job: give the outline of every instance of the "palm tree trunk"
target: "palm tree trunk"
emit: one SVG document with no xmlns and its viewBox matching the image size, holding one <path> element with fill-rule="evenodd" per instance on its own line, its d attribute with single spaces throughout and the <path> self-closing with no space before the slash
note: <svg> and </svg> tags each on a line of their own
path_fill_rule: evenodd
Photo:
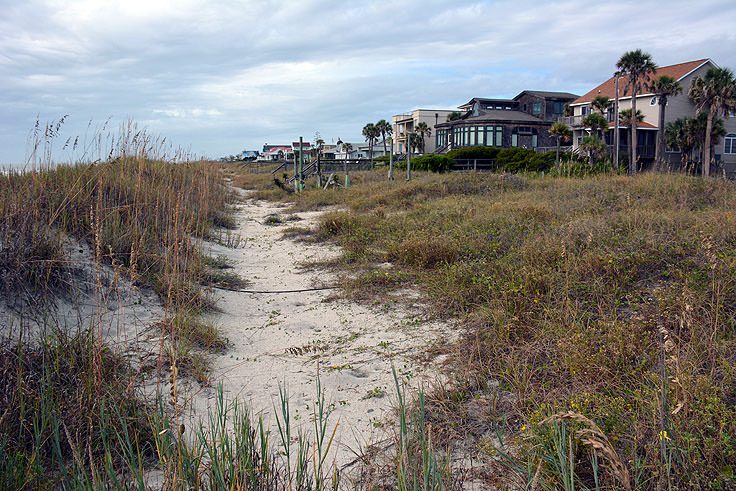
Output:
<svg viewBox="0 0 736 491">
<path fill-rule="evenodd" d="M 664 130 L 665 112 L 665 108 L 667 101 L 667 97 L 660 95 L 659 100 L 659 118 L 657 138 L 655 153 L 655 160 L 658 166 L 662 164 L 663 159 L 664 143 Z"/>
<path fill-rule="evenodd" d="M 637 92 L 634 88 L 632 91 L 632 106 L 631 129 L 631 140 L 630 144 L 631 148 L 631 164 L 632 174 L 636 174 L 637 170 L 637 141 L 636 126 L 637 122 L 636 109 L 636 102 Z"/>
<path fill-rule="evenodd" d="M 618 172 L 619 164 L 619 137 L 620 139 L 619 130 L 619 79 L 620 77 L 618 71 L 615 75 L 615 98 L 614 109 L 615 113 L 614 118 L 614 142 L 615 164 L 615 168 Z"/>
<path fill-rule="evenodd" d="M 559 157 L 560 151 L 560 138 L 561 137 L 557 136 L 557 141 L 556 156 L 556 160 L 555 167 L 557 168 L 559 167 L 560 159 L 560 155 Z"/>
<path fill-rule="evenodd" d="M 382 136 L 384 152 L 384 157 L 388 152 L 387 153 L 386 141 L 386 137 L 384 132 L 382 132 Z"/>
<path fill-rule="evenodd" d="M 714 108 L 711 106 L 709 109 L 706 125 L 705 137 L 705 141 L 703 143 L 703 177 L 709 177 L 710 173 L 711 144 L 711 137 Z"/>
<path fill-rule="evenodd" d="M 373 169 L 373 141 L 372 137 L 370 137 L 368 142 L 369 144 L 369 151 L 370 159 L 371 169 Z"/>
</svg>

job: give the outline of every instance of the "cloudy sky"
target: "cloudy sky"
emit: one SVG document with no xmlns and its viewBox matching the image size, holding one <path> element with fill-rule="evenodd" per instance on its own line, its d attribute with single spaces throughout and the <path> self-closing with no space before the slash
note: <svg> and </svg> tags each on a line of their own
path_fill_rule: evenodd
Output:
<svg viewBox="0 0 736 491">
<path fill-rule="evenodd" d="M 659 66 L 708 57 L 721 66 L 736 68 L 736 1 L 594 1 L 586 0 L 530 1 L 395 0 L 391 1 L 315 0 L 281 1 L 259 0 L 175 0 L 97 0 L 75 1 L 0 0 L 0 164 L 20 163 L 26 160 L 28 135 L 38 117 L 42 123 L 69 115 L 62 129 L 62 137 L 87 134 L 90 120 L 95 128 L 109 119 L 111 127 L 129 119 L 197 155 L 216 157 L 259 148 L 265 143 L 287 143 L 302 137 L 312 141 L 317 130 L 327 142 L 339 138 L 360 142 L 362 125 L 417 108 L 453 108 L 475 96 L 510 97 L 524 89 L 569 91 L 582 94 L 610 76 L 618 57 L 626 50 L 641 48 L 651 53 Z"/>
</svg>

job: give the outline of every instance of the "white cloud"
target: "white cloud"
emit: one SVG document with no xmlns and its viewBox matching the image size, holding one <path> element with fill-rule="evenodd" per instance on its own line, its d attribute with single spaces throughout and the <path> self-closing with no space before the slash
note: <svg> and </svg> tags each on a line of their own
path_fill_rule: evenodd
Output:
<svg viewBox="0 0 736 491">
<path fill-rule="evenodd" d="M 272 0 L 234 1 L 220 0 L 36 1 L 20 2 L 0 0 L 0 70 L 0 162 L 23 159 L 25 136 L 37 115 L 48 120 L 70 113 L 69 130 L 82 132 L 89 118 L 97 120 L 135 118 L 184 146 L 191 144 L 195 152 L 216 156 L 259 146 L 265 141 L 289 140 L 299 134 L 310 137 L 317 129 L 326 137 L 359 138 L 362 124 L 421 106 L 453 107 L 475 96 L 510 96 L 526 88 L 584 92 L 610 74 L 619 55 L 629 49 L 644 48 L 662 65 L 709 56 L 721 65 L 735 67 L 736 5 L 729 1 L 670 1 L 664 9 L 658 0 L 641 0 L 602 4 L 579 0 L 551 2 L 519 0 L 453 2 L 427 0 L 342 2 L 337 0 L 278 1 Z"/>
</svg>

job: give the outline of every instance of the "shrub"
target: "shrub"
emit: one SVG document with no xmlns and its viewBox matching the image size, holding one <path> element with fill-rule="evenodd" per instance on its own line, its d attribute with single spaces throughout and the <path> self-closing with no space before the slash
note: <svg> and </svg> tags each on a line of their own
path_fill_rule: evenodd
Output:
<svg viewBox="0 0 736 491">
<path fill-rule="evenodd" d="M 495 159 L 501 149 L 495 147 L 475 146 L 474 147 L 455 149 L 445 155 L 454 159 Z"/>
<path fill-rule="evenodd" d="M 524 148 L 513 148 L 501 149 L 498 153 L 496 160 L 497 169 L 498 168 L 508 172 L 531 171 L 541 172 L 547 170 L 554 166 L 555 156 L 555 152 L 549 152 L 542 154 L 537 153 L 533 150 Z"/>
<path fill-rule="evenodd" d="M 425 154 L 411 159 L 412 168 L 416 170 L 422 170 L 436 172 L 445 172 L 449 170 L 454 163 L 454 159 L 446 155 L 430 154 Z"/>
</svg>

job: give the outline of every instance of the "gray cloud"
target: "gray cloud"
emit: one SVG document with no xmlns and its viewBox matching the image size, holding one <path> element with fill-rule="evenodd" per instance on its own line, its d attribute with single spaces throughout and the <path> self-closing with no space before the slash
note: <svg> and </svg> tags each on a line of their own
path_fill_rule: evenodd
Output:
<svg viewBox="0 0 736 491">
<path fill-rule="evenodd" d="M 625 50 L 641 48 L 650 52 L 661 66 L 709 56 L 722 66 L 736 66 L 736 6 L 730 1 L 690 2 L 645 0 L 598 4 L 580 0 L 542 1 L 453 2 L 430 0 L 340 2 L 336 0 L 276 1 L 185 1 L 129 0 L 122 2 L 88 0 L 60 5 L 58 1 L 0 2 L 0 107 L 0 164 L 24 160 L 26 137 L 37 116 L 43 121 L 70 114 L 64 130 L 71 135 L 83 133 L 90 118 L 96 121 L 133 119 L 176 144 L 191 147 L 194 152 L 215 157 L 274 142 L 290 142 L 301 134 L 310 140 L 316 130 L 326 138 L 360 139 L 362 124 L 418 107 L 454 107 L 474 96 L 510 96 L 525 88 L 584 92 L 610 75 L 617 59 Z"/>
</svg>

